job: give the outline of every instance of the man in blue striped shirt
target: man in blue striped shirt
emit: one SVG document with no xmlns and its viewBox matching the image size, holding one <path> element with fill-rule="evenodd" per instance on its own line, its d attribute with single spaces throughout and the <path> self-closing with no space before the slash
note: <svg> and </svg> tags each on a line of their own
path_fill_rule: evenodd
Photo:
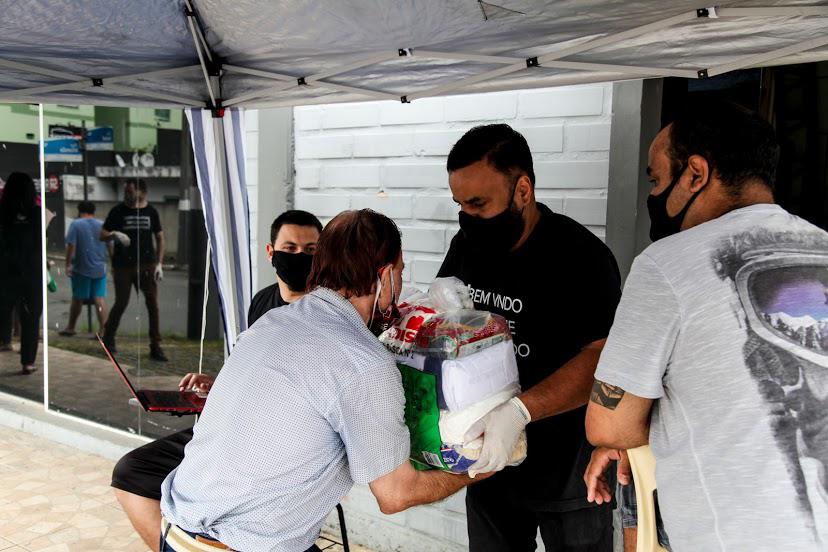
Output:
<svg viewBox="0 0 828 552">
<path fill-rule="evenodd" d="M 320 237 L 308 284 L 312 292 L 289 306 L 270 311 L 243 333 L 217 378 L 182 463 L 162 484 L 162 552 L 193 550 L 205 542 L 245 551 L 303 552 L 316 550 L 314 543 L 326 517 L 355 483 L 368 485 L 383 513 L 392 513 L 445 498 L 472 482 L 468 476 L 434 471 L 416 471 L 409 462 L 409 436 L 404 421 L 405 397 L 393 356 L 379 342 L 375 335 L 390 321 L 402 282 L 401 233 L 390 219 L 370 210 L 343 212 L 331 221 Z"/>
</svg>

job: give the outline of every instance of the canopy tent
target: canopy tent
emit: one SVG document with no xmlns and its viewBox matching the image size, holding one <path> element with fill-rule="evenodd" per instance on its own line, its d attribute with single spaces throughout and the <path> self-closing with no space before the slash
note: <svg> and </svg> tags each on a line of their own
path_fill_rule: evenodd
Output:
<svg viewBox="0 0 828 552">
<path fill-rule="evenodd" d="M 244 313 L 250 295 L 249 280 L 239 276 L 237 268 L 249 269 L 249 232 L 240 127 L 241 112 L 222 119 L 225 107 L 267 107 L 387 99 L 404 102 L 440 95 L 667 76 L 704 79 L 736 69 L 828 59 L 828 1 L 772 1 L 726 2 L 711 8 L 696 1 L 618 0 L 342 0 L 334 2 L 278 0 L 6 0 L 0 22 L 0 102 L 15 102 L 195 108 L 189 114 L 198 172 L 229 344 L 245 326 Z M 248 287 L 238 295 L 236 286 Z"/>
<path fill-rule="evenodd" d="M 293 105 L 381 99 L 408 101 L 437 95 L 664 76 L 703 78 L 746 67 L 828 59 L 828 3 L 819 1 L 727 2 L 714 9 L 695 1 L 519 0 L 347 0 L 334 2 L 238 0 L 7 0 L 0 24 L 0 101 L 12 101 L 130 105 L 145 104 L 186 107 Z"/>
</svg>

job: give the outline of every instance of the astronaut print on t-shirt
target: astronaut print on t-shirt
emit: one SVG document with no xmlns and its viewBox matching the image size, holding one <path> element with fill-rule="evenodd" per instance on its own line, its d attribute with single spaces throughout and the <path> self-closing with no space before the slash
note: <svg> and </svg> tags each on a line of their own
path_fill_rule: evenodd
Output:
<svg viewBox="0 0 828 552">
<path fill-rule="evenodd" d="M 799 504 L 814 529 L 824 540 L 826 529 L 820 519 L 828 509 L 828 237 L 822 232 L 800 233 L 758 229 L 728 238 L 719 248 L 712 259 L 720 278 L 730 281 L 738 299 L 733 304 L 748 333 L 743 351 L 747 367 L 768 407 L 775 439 L 787 461 L 788 472 L 797 491 Z M 756 461 L 761 461 L 761 451 L 757 451 Z"/>
</svg>

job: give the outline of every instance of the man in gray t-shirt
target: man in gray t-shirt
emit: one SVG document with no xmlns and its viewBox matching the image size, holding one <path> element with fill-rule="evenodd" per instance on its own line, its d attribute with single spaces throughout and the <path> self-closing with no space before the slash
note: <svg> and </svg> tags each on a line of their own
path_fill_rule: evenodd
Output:
<svg viewBox="0 0 828 552">
<path fill-rule="evenodd" d="M 587 414 L 587 437 L 596 445 L 624 450 L 649 443 L 657 460 L 656 475 L 660 510 L 672 550 L 819 550 L 828 547 L 828 266 L 828 233 L 774 206 L 772 191 L 779 149 L 770 126 L 755 115 L 730 105 L 707 105 L 674 121 L 659 134 L 651 146 L 648 172 L 655 186 L 648 202 L 652 224 L 651 237 L 656 241 L 635 260 L 595 376 L 596 380 Z"/>
</svg>

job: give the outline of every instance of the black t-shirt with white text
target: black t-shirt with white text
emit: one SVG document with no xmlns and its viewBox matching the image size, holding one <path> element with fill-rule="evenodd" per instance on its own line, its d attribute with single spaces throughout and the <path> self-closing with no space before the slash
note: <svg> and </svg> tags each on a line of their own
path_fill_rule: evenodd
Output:
<svg viewBox="0 0 828 552">
<path fill-rule="evenodd" d="M 524 244 L 515 251 L 499 254 L 469 247 L 462 230 L 453 238 L 438 277 L 456 276 L 467 285 L 476 308 L 504 316 L 510 322 L 522 389 L 526 390 L 543 380 L 580 352 L 585 345 L 607 337 L 620 296 L 620 277 L 616 261 L 604 243 L 587 229 L 568 217 L 554 213 L 543 204 L 538 204 L 541 214 L 539 222 Z M 510 468 L 479 484 L 499 487 L 500 491 L 531 507 L 548 511 L 568 511 L 588 506 L 583 476 L 592 450 L 585 437 L 585 406 L 569 412 L 531 423 L 527 426 L 528 456 L 522 465 Z"/>
<path fill-rule="evenodd" d="M 108 231 L 120 231 L 127 235 L 131 241 L 128 247 L 124 246 L 117 240 L 113 240 L 114 250 L 112 261 L 113 267 L 131 267 L 139 265 L 153 265 L 158 262 L 154 242 L 155 235 L 162 231 L 160 217 L 157 210 L 151 204 L 141 208 L 129 207 L 122 203 L 112 208 L 103 224 L 103 228 Z"/>
</svg>

